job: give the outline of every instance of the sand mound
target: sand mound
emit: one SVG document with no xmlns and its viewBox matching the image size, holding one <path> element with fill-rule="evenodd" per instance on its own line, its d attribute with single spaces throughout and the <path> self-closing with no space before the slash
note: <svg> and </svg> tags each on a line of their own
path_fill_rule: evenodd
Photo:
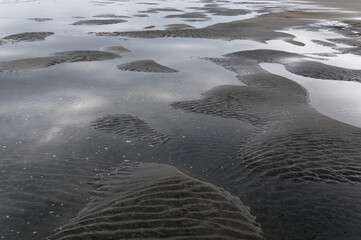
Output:
<svg viewBox="0 0 361 240">
<path fill-rule="evenodd" d="M 168 15 L 164 17 L 166 18 L 192 18 L 192 19 L 194 18 L 207 19 L 206 15 L 203 13 L 196 12 L 194 13 L 187 13 L 176 15 Z"/>
<path fill-rule="evenodd" d="M 150 9 L 143 11 L 137 11 L 140 13 L 152 13 L 167 12 L 183 12 L 183 11 L 178 9 L 172 8 L 150 8 Z"/>
<path fill-rule="evenodd" d="M 54 19 L 48 18 L 30 18 L 28 19 L 34 21 L 39 22 L 51 21 Z"/>
<path fill-rule="evenodd" d="M 27 32 L 23 33 L 17 34 L 7 36 L 2 39 L 2 42 L 5 43 L 10 43 L 29 42 L 42 41 L 46 39 L 48 37 L 54 35 L 54 33 L 52 32 Z"/>
<path fill-rule="evenodd" d="M 270 63 L 279 62 L 283 62 L 289 58 L 299 58 L 304 57 L 303 55 L 282 51 L 273 50 L 265 49 L 256 49 L 258 50 L 253 50 L 236 52 L 224 55 L 224 57 L 241 59 L 242 58 L 254 60 L 258 62 L 258 63 L 265 62 L 272 62 Z"/>
<path fill-rule="evenodd" d="M 215 62 L 239 73 L 239 79 L 243 81 L 249 86 L 226 86 L 218 87 L 204 94 L 203 98 L 199 100 L 173 103 L 171 106 L 185 111 L 238 119 L 250 123 L 258 128 L 253 137 L 241 144 L 237 161 L 228 163 L 229 167 L 223 165 L 220 171 L 227 172 L 227 177 L 236 179 L 238 175 L 238 168 L 245 166 L 253 171 L 266 175 L 295 180 L 316 181 L 321 181 L 337 183 L 344 182 L 361 182 L 361 131 L 357 128 L 347 125 L 326 117 L 309 107 L 306 91 L 299 85 L 285 78 L 269 74 L 257 67 L 257 61 L 281 61 L 286 57 L 294 57 L 294 55 L 283 52 L 263 51 L 250 51 L 230 54 L 224 59 L 214 59 Z M 343 134 L 335 134 L 333 129 L 337 129 Z M 337 161 L 342 157 L 343 161 Z"/>
<path fill-rule="evenodd" d="M 93 122 L 92 121 L 92 125 L 95 129 L 111 133 L 119 134 L 136 140 L 141 141 L 149 142 L 151 145 L 162 144 L 168 140 L 168 136 L 157 132 L 153 129 L 144 121 L 130 115 L 122 114 L 117 115 L 111 115 L 100 118 Z"/>
<path fill-rule="evenodd" d="M 131 18 L 128 16 L 121 15 L 109 14 L 98 14 L 100 15 L 96 15 L 92 17 L 103 18 Z"/>
<path fill-rule="evenodd" d="M 0 62 L 0 72 L 12 72 L 23 71 L 36 70 L 46 68 L 55 65 L 67 62 L 72 62 L 95 61 L 100 61 L 114 59 L 120 57 L 119 55 L 113 53 L 100 51 L 65 51 L 56 53 L 52 56 L 46 57 L 32 58 L 24 59 L 9 61 Z"/>
<path fill-rule="evenodd" d="M 260 50 L 243 51 L 227 54 L 223 56 L 229 58 L 229 59 L 225 61 L 221 61 L 218 63 L 226 67 L 230 64 L 237 65 L 241 65 L 241 62 L 246 60 L 253 60 L 259 63 L 267 62 L 270 63 L 280 63 L 286 66 L 287 70 L 293 73 L 301 76 L 319 79 L 331 80 L 354 81 L 361 81 L 361 70 L 355 70 L 337 67 L 320 63 L 321 62 L 302 60 L 301 58 L 306 57 L 302 55 L 281 51 L 262 49 L 258 49 Z M 354 48 L 348 48 L 343 51 L 353 51 Z M 216 63 L 217 63 L 217 59 L 210 59 Z M 356 51 L 360 49 L 355 48 Z M 293 61 L 288 61 L 291 59 Z"/>
<path fill-rule="evenodd" d="M 118 239 L 171 239 L 262 239 L 261 230 L 247 209 L 238 198 L 233 197 L 229 193 L 210 184 L 188 177 L 173 167 L 157 164 L 123 164 L 110 173 L 98 176 L 96 196 L 77 216 L 48 239 Z"/>
<path fill-rule="evenodd" d="M 249 39 L 264 42 L 273 39 L 294 39 L 294 36 L 286 33 L 278 32 L 278 30 L 298 26 L 302 26 L 317 21 L 315 20 L 309 20 L 300 17 L 290 18 L 280 17 L 280 13 L 270 13 L 254 18 L 245 20 L 241 20 L 225 23 L 221 23 L 198 29 L 165 30 L 144 31 L 122 32 L 102 32 L 96 33 L 96 35 L 103 36 L 123 36 L 139 38 L 154 38 L 169 37 L 192 38 L 197 38 L 220 39 L 226 40 L 243 39 Z M 290 12 L 289 14 L 291 15 L 296 13 Z"/>
<path fill-rule="evenodd" d="M 117 54 L 129 53 L 132 52 L 128 49 L 122 46 L 110 46 L 106 47 L 103 47 L 102 50 L 109 52 L 111 52 Z"/>
<path fill-rule="evenodd" d="M 166 29 L 169 30 L 173 30 L 188 29 L 194 29 L 194 27 L 187 24 L 168 24 L 167 26 L 166 24 Z"/>
<path fill-rule="evenodd" d="M 139 60 L 141 61 L 136 61 L 124 64 L 118 66 L 118 69 L 125 71 L 145 72 L 164 73 L 174 73 L 179 71 L 159 64 L 152 60 Z"/>
<path fill-rule="evenodd" d="M 319 79 L 334 80 L 350 81 L 354 81 L 361 82 L 361 70 L 355 70 L 342 68 L 324 64 L 319 62 L 311 61 L 302 61 L 290 63 L 286 65 L 287 70 L 295 74 L 307 77 Z"/>
<path fill-rule="evenodd" d="M 122 23 L 127 22 L 126 20 L 120 19 L 105 19 L 101 20 L 84 20 L 78 21 L 70 25 L 106 25 Z"/>
</svg>

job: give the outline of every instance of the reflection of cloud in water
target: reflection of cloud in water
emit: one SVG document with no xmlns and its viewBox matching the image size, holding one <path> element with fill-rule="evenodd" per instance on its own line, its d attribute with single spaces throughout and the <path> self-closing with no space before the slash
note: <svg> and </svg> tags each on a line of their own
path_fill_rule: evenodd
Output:
<svg viewBox="0 0 361 240">
<path fill-rule="evenodd" d="M 60 94 L 55 101 L 53 96 L 48 96 L 46 95 L 38 97 L 43 101 L 28 101 L 8 103 L 0 107 L 0 111 L 3 115 L 10 116 L 11 120 L 7 125 L 7 128 L 2 130 L 3 136 L 11 137 L 13 132 L 17 132 L 38 140 L 42 144 L 46 142 L 49 142 L 61 136 L 64 129 L 77 126 L 81 127 L 97 115 L 93 113 L 103 108 L 107 101 L 106 99 L 92 95 L 88 93 L 77 91 L 67 91 L 66 95 Z M 21 129 L 19 132 L 19 125 Z"/>
</svg>

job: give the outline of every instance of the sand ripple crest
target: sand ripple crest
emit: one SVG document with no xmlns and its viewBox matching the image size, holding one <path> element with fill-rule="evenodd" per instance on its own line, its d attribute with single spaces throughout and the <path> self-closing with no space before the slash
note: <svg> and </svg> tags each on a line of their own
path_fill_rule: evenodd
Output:
<svg viewBox="0 0 361 240">
<path fill-rule="evenodd" d="M 169 140 L 169 136 L 157 132 L 153 129 L 144 121 L 136 117 L 130 115 L 124 114 L 119 114 L 115 115 L 109 115 L 102 118 L 97 119 L 96 121 L 92 122 L 92 126 L 96 129 L 110 133 L 113 133 L 123 135 L 127 137 L 141 141 L 149 142 L 151 145 L 162 144 Z"/>
<path fill-rule="evenodd" d="M 262 61 L 262 54 L 245 59 L 248 53 L 226 55 L 226 58 L 213 60 L 218 64 L 225 66 L 229 69 L 239 73 L 239 78 L 248 86 L 226 86 L 218 87 L 204 94 L 202 99 L 193 101 L 175 102 L 170 106 L 185 111 L 238 119 L 252 124 L 258 128 L 252 137 L 240 144 L 238 159 L 236 162 L 230 162 L 228 166 L 223 166 L 220 171 L 228 172 L 226 178 L 235 179 L 239 176 L 239 169 L 245 166 L 255 172 L 284 179 L 308 181 L 317 181 L 334 183 L 347 182 L 361 182 L 361 131 L 357 128 L 326 117 L 309 106 L 306 91 L 299 85 L 285 78 L 270 74 L 259 68 L 257 62 Z M 271 55 L 265 54 L 266 60 L 281 58 L 294 55 L 281 52 Z M 339 132 L 343 134 L 335 133 L 334 128 Z"/>
<path fill-rule="evenodd" d="M 97 188 L 91 201 L 77 216 L 48 239 L 117 239 L 157 239 L 161 238 L 172 239 L 263 239 L 259 225 L 255 223 L 255 219 L 238 198 L 234 197 L 227 192 L 210 184 L 192 178 L 182 173 L 173 167 L 159 164 L 124 163 L 108 174 L 100 174 L 96 183 Z"/>
</svg>

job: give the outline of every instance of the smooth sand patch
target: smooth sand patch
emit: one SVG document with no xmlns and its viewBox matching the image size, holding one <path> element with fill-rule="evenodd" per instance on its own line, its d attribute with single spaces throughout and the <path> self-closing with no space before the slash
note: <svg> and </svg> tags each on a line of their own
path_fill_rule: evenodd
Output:
<svg viewBox="0 0 361 240">
<path fill-rule="evenodd" d="M 28 19 L 34 21 L 39 22 L 51 21 L 54 19 L 48 18 L 30 18 Z"/>
</svg>

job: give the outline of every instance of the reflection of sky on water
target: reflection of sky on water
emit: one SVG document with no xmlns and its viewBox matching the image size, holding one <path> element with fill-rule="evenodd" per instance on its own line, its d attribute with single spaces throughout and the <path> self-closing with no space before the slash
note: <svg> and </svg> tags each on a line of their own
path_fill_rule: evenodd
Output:
<svg viewBox="0 0 361 240">
<path fill-rule="evenodd" d="M 307 89 L 309 93 L 312 106 L 322 113 L 340 121 L 351 124 L 355 126 L 361 127 L 361 84 L 357 82 L 351 82 L 327 80 L 323 80 L 307 78 L 296 75 L 289 72 L 281 65 L 277 64 L 269 64 L 263 63 L 262 67 L 269 72 L 283 76 L 297 82 Z M 351 69 L 360 69 L 361 56 L 340 53 L 337 48 L 349 47 L 346 45 L 336 43 L 334 48 L 317 44 L 311 41 L 314 40 L 329 42 L 328 39 L 346 38 L 339 34 L 324 30 L 318 31 L 319 32 L 299 29 L 290 29 L 283 32 L 296 36 L 295 40 L 304 43 L 306 46 L 295 46 L 279 40 L 269 41 L 269 49 L 281 50 L 286 51 L 304 54 L 312 58 L 313 61 L 318 61 L 333 66 Z M 329 57 L 322 57 L 318 55 L 325 53 L 327 54 L 332 53 L 333 55 Z"/>
<path fill-rule="evenodd" d="M 234 16 L 221 16 L 206 14 L 210 19 L 206 21 L 196 22 L 188 22 L 181 18 L 175 19 L 163 19 L 168 15 L 182 14 L 183 12 L 199 12 L 200 10 L 189 9 L 195 7 L 203 7 L 205 3 L 178 0 L 165 2 L 159 2 L 159 5 L 138 4 L 143 1 L 115 2 L 101 6 L 93 4 L 89 1 L 85 0 L 74 1 L 68 0 L 62 0 L 60 1 L 42 1 L 28 2 L 16 4 L 2 4 L 0 10 L 1 19 L 0 24 L 3 23 L 1 32 L 5 34 L 12 34 L 14 30 L 27 29 L 32 29 L 32 31 L 42 31 L 45 27 L 54 31 L 79 31 L 83 32 L 98 31 L 116 31 L 139 30 L 150 25 L 154 25 L 158 29 L 164 29 L 164 25 L 168 24 L 187 23 L 196 27 L 203 27 L 220 22 L 224 22 L 243 19 L 253 17 L 257 13 L 251 13 L 246 15 Z M 78 20 L 91 19 L 102 19 L 92 17 L 100 14 L 112 14 L 132 17 L 130 18 L 124 18 L 129 22 L 120 24 L 97 26 L 68 26 Z M 133 15 L 139 14 L 139 11 L 145 11 L 153 8 L 174 8 L 182 11 L 179 12 L 170 12 L 146 13 L 149 17 L 133 17 Z M 255 9 L 251 4 L 235 4 L 228 2 L 220 5 L 229 8 Z M 38 17 L 55 19 L 53 21 L 49 21 L 36 24 L 31 20 L 23 21 L 29 18 L 38 18 Z M 84 17 L 84 19 L 78 19 L 73 17 Z M 4 23 L 11 22 L 11 25 Z"/>
<path fill-rule="evenodd" d="M 280 3 L 285 8 L 291 10 L 295 10 L 299 8 L 307 8 L 307 5 L 300 5 L 295 2 L 281 1 L 249 1 L 245 0 L 235 2 L 231 1 L 217 2 L 218 6 L 233 9 L 240 9 L 251 10 L 248 14 L 236 16 L 220 16 L 197 9 L 191 9 L 194 7 L 202 7 L 208 4 L 196 1 L 189 1 L 179 0 L 159 2 L 154 1 L 160 5 L 139 4 L 143 1 L 127 1 L 125 2 L 109 1 L 102 5 L 86 0 L 59 0 L 55 1 L 25 1 L 10 5 L 8 0 L 0 6 L 0 16 L 1 34 L 6 35 L 12 34 L 27 29 L 33 31 L 53 31 L 57 33 L 84 33 L 102 31 L 126 31 L 141 30 L 145 27 L 152 25 L 157 29 L 164 29 L 166 24 L 174 24 L 183 23 L 191 25 L 198 28 L 207 26 L 221 22 L 227 22 L 255 17 L 261 13 L 256 12 L 266 7 L 270 10 L 273 5 L 278 10 Z M 112 14 L 132 17 L 130 18 L 123 18 L 129 22 L 117 24 L 97 26 L 73 26 L 69 25 L 79 20 L 96 19 L 102 19 L 92 17 L 100 14 Z M 168 15 L 175 15 L 184 13 L 185 12 L 204 12 L 208 19 L 204 21 L 189 22 L 181 18 L 171 18 L 165 19 L 164 17 Z M 149 17 L 134 17 L 141 11 L 145 11 L 154 8 L 175 8 L 184 12 L 171 12 L 145 13 Z M 55 21 L 45 21 L 38 24 L 28 18 L 51 18 Z M 73 17 L 84 17 L 80 19 Z"/>
<path fill-rule="evenodd" d="M 147 18 L 138 17 L 126 18 L 127 23 L 102 26 L 73 26 L 69 24 L 82 19 L 73 18 L 78 16 L 96 20 L 92 16 L 100 14 L 112 14 L 130 16 L 152 8 L 174 8 L 187 12 L 197 12 L 190 7 L 201 7 L 207 4 L 194 1 L 182 1 L 156 2 L 160 5 L 138 4 L 143 1 L 113 2 L 100 6 L 94 2 L 83 0 L 78 1 L 63 0 L 59 1 L 27 1 L 15 4 L 1 4 L 0 12 L 1 36 L 27 31 L 54 31 L 56 34 L 40 42 L 0 45 L 0 61 L 24 58 L 47 56 L 55 52 L 67 50 L 98 50 L 105 46 L 114 46 L 121 45 L 133 51 L 121 58 L 109 61 L 63 64 L 39 71 L 9 74 L 1 73 L 2 84 L 0 99 L 4 103 L 0 108 L 1 115 L 21 123 L 21 132 L 36 132 L 35 138 L 48 140 L 61 133 L 62 129 L 71 126 L 81 126 L 98 117 L 114 113 L 127 113 L 136 115 L 151 123 L 166 122 L 166 117 L 162 121 L 159 116 L 169 114 L 169 102 L 196 99 L 203 93 L 216 86 L 224 84 L 242 84 L 235 78 L 234 74 L 199 57 L 219 57 L 223 54 L 236 51 L 257 49 L 261 48 L 287 51 L 307 54 L 311 57 L 316 57 L 320 53 L 337 53 L 334 57 L 323 57 L 322 62 L 332 65 L 355 68 L 360 58 L 353 55 L 342 55 L 332 48 L 318 45 L 310 40 L 326 40 L 330 38 L 340 38 L 339 34 L 325 31 L 317 32 L 295 29 L 291 29 L 282 31 L 296 36 L 296 40 L 302 42 L 306 46 L 296 46 L 281 40 L 273 40 L 265 44 L 252 41 L 224 41 L 200 39 L 123 39 L 112 37 L 97 37 L 87 34 L 91 31 L 116 31 L 139 30 L 146 26 L 155 25 L 157 29 L 164 29 L 165 24 L 186 23 L 200 28 L 216 23 L 255 17 L 255 10 L 250 14 L 238 16 L 218 16 L 207 14 L 212 19 L 202 22 L 187 22 L 182 19 L 163 18 L 167 15 L 179 14 L 183 12 L 169 12 L 149 13 Z M 153 59 L 161 64 L 181 71 L 175 74 L 167 74 L 123 72 L 115 68 L 119 64 L 142 59 Z M 248 0 L 239 2 L 222 2 L 220 6 L 232 9 L 239 8 L 254 10 L 278 5 L 280 1 L 258 1 L 259 4 L 250 4 Z M 321 90 L 316 85 L 304 85 L 311 93 L 313 105 L 326 114 L 330 111 L 321 110 L 326 105 L 316 103 Z M 291 11 L 310 6 L 283 1 L 283 6 Z M 27 19 L 38 17 L 55 19 L 39 23 Z M 349 97 L 347 107 L 357 106 L 357 97 L 351 105 Z M 7 136 L 15 134 L 7 128 Z M 346 93 L 348 87 L 341 81 Z M 344 110 L 353 114 L 354 110 Z"/>
<path fill-rule="evenodd" d="M 262 68 L 274 74 L 282 76 L 292 80 L 298 83 L 307 89 L 310 95 L 311 105 L 323 114 L 340 121 L 359 127 L 361 127 L 361 84 L 357 82 L 351 82 L 328 80 L 313 79 L 300 76 L 288 72 L 283 65 L 279 64 L 265 63 L 261 64 Z"/>
<path fill-rule="evenodd" d="M 0 166 L 5 166 L 9 159 L 21 169 L 22 164 L 33 161 L 44 162 L 55 159 L 60 161 L 72 159 L 83 160 L 91 166 L 91 161 L 100 159 L 104 168 L 115 165 L 113 160 L 120 161 L 126 159 L 144 161 L 157 161 L 171 163 L 184 168 L 207 169 L 212 161 L 236 156 L 239 143 L 252 133 L 253 127 L 238 120 L 199 114 L 186 113 L 170 108 L 169 104 L 175 101 L 199 99 L 203 93 L 217 86 L 226 84 L 243 85 L 236 79 L 236 74 L 201 58 L 206 57 L 219 57 L 224 54 L 237 51 L 259 49 L 270 49 L 301 53 L 320 58 L 319 53 L 336 53 L 335 57 L 324 57 L 318 61 L 339 66 L 357 67 L 360 57 L 347 54 L 338 54 L 337 50 L 315 44 L 312 40 L 325 40 L 329 38 L 340 38 L 338 34 L 327 32 L 314 32 L 296 29 L 285 30 L 306 46 L 296 46 L 281 40 L 270 41 L 266 44 L 247 40 L 228 41 L 199 39 L 123 39 L 119 37 L 97 37 L 87 33 L 94 31 L 116 31 L 139 30 L 150 25 L 155 25 L 155 29 L 164 29 L 165 24 L 184 23 L 197 27 L 204 27 L 212 24 L 254 17 L 260 12 L 237 16 L 206 16 L 213 18 L 203 22 L 187 22 L 182 19 L 168 19 L 166 15 L 181 14 L 181 12 L 171 12 L 149 13 L 147 18 L 136 17 L 126 18 L 127 23 L 102 26 L 77 26 L 69 25 L 79 20 L 77 16 L 89 19 L 98 14 L 112 14 L 132 16 L 140 11 L 150 8 L 172 7 L 189 12 L 197 11 L 185 7 L 200 7 L 206 4 L 193 1 L 158 1 L 159 5 L 137 4 L 146 0 L 124 2 L 118 1 L 102 5 L 86 0 L 13 1 L 0 0 L 0 37 L 27 31 L 51 31 L 56 33 L 44 41 L 28 43 L 6 44 L 0 46 L 0 61 L 46 56 L 58 51 L 75 50 L 99 50 L 106 46 L 123 46 L 132 51 L 117 59 L 97 62 L 64 63 L 41 70 L 15 73 L 0 73 Z M 321 112 L 342 121 L 361 127 L 360 83 L 315 80 L 299 77 L 286 71 L 282 65 L 272 64 L 262 64 L 263 69 L 287 77 L 303 85 L 310 93 L 312 105 Z M 172 140 L 158 152 L 145 143 L 142 147 L 134 143 L 128 143 L 126 138 L 93 130 L 89 123 L 100 117 L 121 113 L 133 115 L 145 121 L 155 130 L 170 136 Z M 222 2 L 221 6 L 254 10 L 269 6 L 268 11 L 295 10 L 310 6 L 285 1 L 244 1 Z M 161 64 L 180 71 L 172 74 L 128 72 L 120 71 L 115 67 L 120 64 L 142 59 L 152 59 Z M 53 18 L 53 21 L 35 22 L 27 18 Z M 36 228 L 43 228 L 40 223 Z"/>
<path fill-rule="evenodd" d="M 62 64 L 38 71 L 19 73 L 2 73 L 1 91 L 0 98 L 3 103 L 0 109 L 1 114 L 13 119 L 21 125 L 20 130 L 17 124 L 12 127 L 16 129 L 6 128 L 4 136 L 8 136 L 14 132 L 21 132 L 20 135 L 32 135 L 40 140 L 49 139 L 61 133 L 63 128 L 69 127 L 89 125 L 90 121 L 107 114 L 122 113 L 133 114 L 150 122 L 159 115 L 164 115 L 169 111 L 173 111 L 168 106 L 171 102 L 176 101 L 196 99 L 204 92 L 216 86 L 223 84 L 241 84 L 235 77 L 234 73 L 228 71 L 208 61 L 199 59 L 198 57 L 209 56 L 210 51 L 214 57 L 221 53 L 213 50 L 219 48 L 223 41 L 203 40 L 201 49 L 192 39 L 165 39 L 163 40 L 142 40 L 126 41 L 124 46 L 133 51 L 122 58 L 109 61 Z M 126 72 L 117 70 L 116 66 L 121 63 L 148 58 L 153 59 L 162 64 L 179 70 L 181 72 L 172 74 Z M 231 43 L 229 48 L 233 47 Z M 157 118 L 157 121 L 163 121 Z"/>
</svg>

